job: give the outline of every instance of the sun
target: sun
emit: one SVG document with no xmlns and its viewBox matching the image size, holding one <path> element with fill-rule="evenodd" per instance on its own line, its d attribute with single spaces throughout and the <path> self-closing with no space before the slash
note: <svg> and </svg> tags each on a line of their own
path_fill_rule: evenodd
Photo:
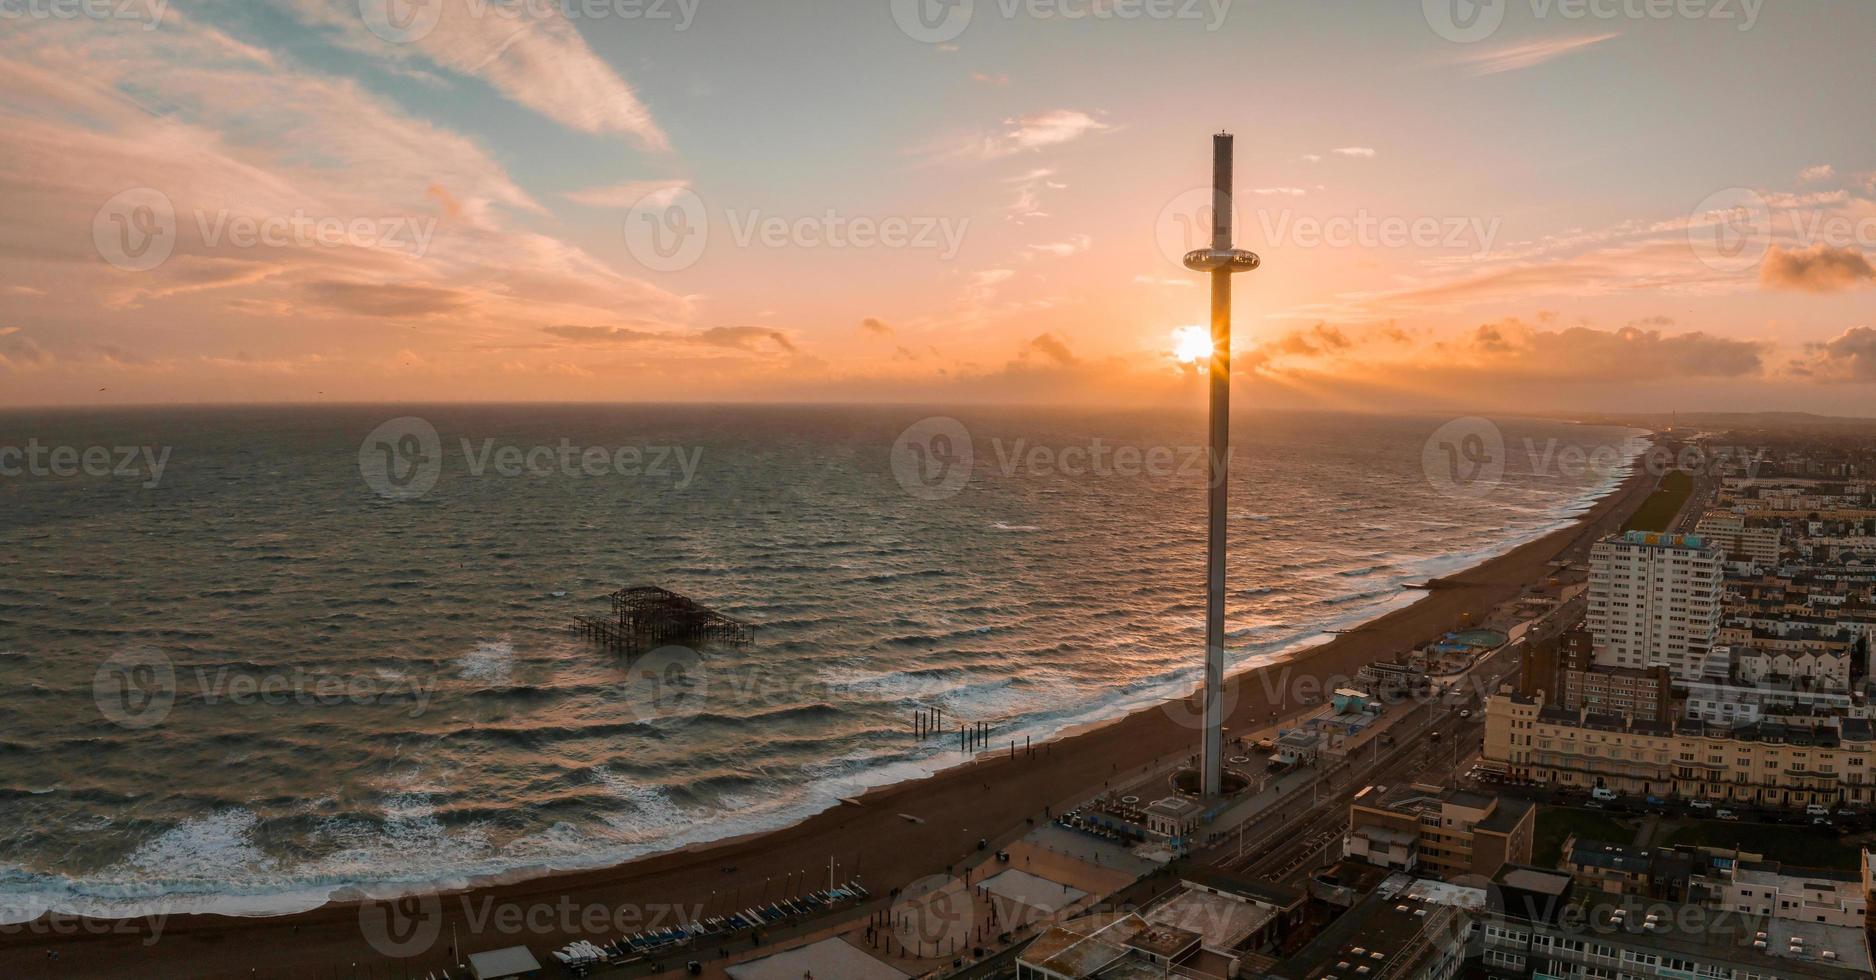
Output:
<svg viewBox="0 0 1876 980">
<path fill-rule="evenodd" d="M 1209 330 L 1201 326 L 1186 326 L 1175 329 L 1172 333 L 1174 357 L 1180 362 L 1196 364 L 1208 360 L 1213 356 L 1214 350 Z"/>
</svg>

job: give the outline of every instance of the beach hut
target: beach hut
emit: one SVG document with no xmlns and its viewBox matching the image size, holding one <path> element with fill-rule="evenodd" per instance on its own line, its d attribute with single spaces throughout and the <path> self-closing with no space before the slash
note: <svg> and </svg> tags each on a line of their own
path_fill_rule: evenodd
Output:
<svg viewBox="0 0 1876 980">
<path fill-rule="evenodd" d="M 526 946 L 515 946 L 506 948 L 469 954 L 470 975 L 477 980 L 509 980 L 513 978 L 530 978 L 539 976 L 542 968 Z"/>
</svg>

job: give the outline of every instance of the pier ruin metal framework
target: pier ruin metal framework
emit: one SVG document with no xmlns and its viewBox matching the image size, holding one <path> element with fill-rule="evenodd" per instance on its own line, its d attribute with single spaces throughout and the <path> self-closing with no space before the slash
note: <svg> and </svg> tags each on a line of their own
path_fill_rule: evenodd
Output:
<svg viewBox="0 0 1876 980">
<path fill-rule="evenodd" d="M 680 594 L 655 586 L 640 586 L 621 589 L 611 594 L 612 612 L 611 617 L 577 617 L 573 627 L 590 640 L 612 651 L 632 656 L 666 645 L 698 646 L 707 644 L 746 647 L 753 643 L 755 627 L 716 611 Z"/>
</svg>

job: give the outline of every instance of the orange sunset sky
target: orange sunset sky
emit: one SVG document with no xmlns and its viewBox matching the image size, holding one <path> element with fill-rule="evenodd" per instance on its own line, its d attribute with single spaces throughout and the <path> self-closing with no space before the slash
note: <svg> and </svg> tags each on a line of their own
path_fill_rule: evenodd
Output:
<svg viewBox="0 0 1876 980">
<path fill-rule="evenodd" d="M 844 0 L 768 3 L 691 0 L 119 0 L 98 17 L 56 15 L 45 0 L 15 0 L 0 26 L 0 406 L 205 402 L 537 400 L 1047 402 L 1198 406 L 1200 381 L 1172 354 L 1178 329 L 1205 320 L 1206 288 L 1177 262 L 1201 224 L 1212 131 L 1237 134 L 1237 244 L 1263 256 L 1263 269 L 1237 278 L 1234 372 L 1248 405 L 1366 410 L 1794 410 L 1869 415 L 1876 387 L 1876 91 L 1868 75 L 1876 5 L 1854 2 L 1569 5 L 1518 0 L 1405 3 Z"/>
</svg>

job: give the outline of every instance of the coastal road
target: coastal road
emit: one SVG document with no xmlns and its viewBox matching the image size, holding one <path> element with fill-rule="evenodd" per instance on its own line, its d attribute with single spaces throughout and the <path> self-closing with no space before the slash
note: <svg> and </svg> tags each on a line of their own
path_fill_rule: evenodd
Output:
<svg viewBox="0 0 1876 980">
<path fill-rule="evenodd" d="M 1348 808 L 1355 794 L 1369 785 L 1393 786 L 1414 782 L 1446 783 L 1482 739 L 1481 719 L 1462 720 L 1445 708 L 1429 705 L 1422 709 L 1428 713 L 1397 737 L 1397 745 L 1382 755 L 1379 763 L 1344 763 L 1326 773 L 1312 798 L 1281 805 L 1261 821 L 1262 836 L 1246 840 L 1242 856 L 1227 855 L 1217 862 L 1222 867 L 1282 884 L 1291 884 L 1340 857 L 1342 839 L 1348 827 Z M 1435 730 L 1441 733 L 1440 743 L 1427 740 Z"/>
</svg>

